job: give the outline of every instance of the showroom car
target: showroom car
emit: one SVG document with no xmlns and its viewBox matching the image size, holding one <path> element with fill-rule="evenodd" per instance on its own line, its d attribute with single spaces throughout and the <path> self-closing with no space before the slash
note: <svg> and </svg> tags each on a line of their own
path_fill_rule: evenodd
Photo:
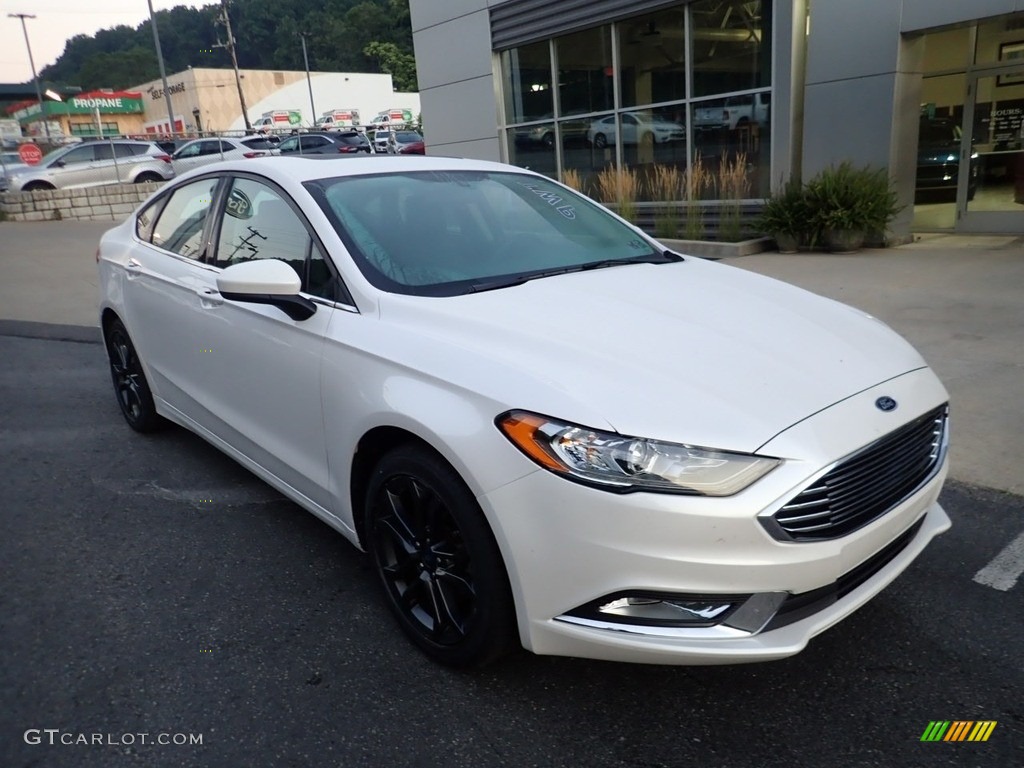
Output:
<svg viewBox="0 0 1024 768">
<path fill-rule="evenodd" d="M 672 141 L 685 141 L 685 129 L 683 125 L 641 112 L 622 113 L 623 145 L 662 143 Z M 614 143 L 617 135 L 616 120 L 614 114 L 594 120 L 587 131 L 587 141 L 595 147 L 602 148 Z"/>
<path fill-rule="evenodd" d="M 225 163 L 188 173 L 160 189 L 99 245 L 100 319 L 116 399 L 130 428 L 149 433 L 171 422 L 198 434 L 367 552 L 380 590 L 399 627 L 429 658 L 454 667 L 478 667 L 521 646 L 535 653 L 666 664 L 722 664 L 787 658 L 871 599 L 898 576 L 950 522 L 937 499 L 947 471 L 948 394 L 921 356 L 887 326 L 864 312 L 735 267 L 675 253 L 599 205 L 542 175 L 498 163 L 427 156 L 320 160 L 291 156 Z"/>
<path fill-rule="evenodd" d="M 10 191 L 36 191 L 87 187 L 121 183 L 137 183 L 165 181 L 175 176 L 170 157 L 154 141 L 118 140 L 91 141 L 65 146 L 47 153 L 37 165 L 16 169 L 6 174 Z"/>
<path fill-rule="evenodd" d="M 940 199 L 955 200 L 958 188 L 962 134 L 962 129 L 956 121 L 946 118 L 930 118 L 922 116 L 919 123 L 917 166 L 915 182 L 915 202 L 928 202 Z M 967 200 L 973 200 L 979 183 L 978 154 L 972 146 L 969 161 L 969 175 L 967 189 Z"/>
</svg>

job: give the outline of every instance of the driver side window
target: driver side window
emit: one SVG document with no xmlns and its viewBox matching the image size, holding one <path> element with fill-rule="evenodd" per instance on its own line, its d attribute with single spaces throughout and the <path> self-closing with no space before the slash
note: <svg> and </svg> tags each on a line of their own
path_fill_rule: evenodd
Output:
<svg viewBox="0 0 1024 768">
<path fill-rule="evenodd" d="M 331 273 L 322 254 L 311 238 L 302 219 L 284 196 L 269 185 L 246 178 L 234 178 L 228 193 L 218 236 L 215 266 L 226 267 L 243 261 L 272 258 L 283 261 L 291 266 L 302 280 L 302 291 L 333 300 Z"/>
</svg>

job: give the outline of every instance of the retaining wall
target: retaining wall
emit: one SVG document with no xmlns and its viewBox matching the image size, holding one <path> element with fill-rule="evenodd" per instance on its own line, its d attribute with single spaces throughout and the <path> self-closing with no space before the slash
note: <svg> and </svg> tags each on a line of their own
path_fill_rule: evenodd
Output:
<svg viewBox="0 0 1024 768">
<path fill-rule="evenodd" d="M 118 221 L 124 218 L 160 186 L 162 182 L 147 182 L 135 184 L 108 185 L 76 189 L 26 192 L 9 192 L 0 194 L 0 210 L 8 220 L 21 221 L 64 220 L 95 220 Z"/>
</svg>

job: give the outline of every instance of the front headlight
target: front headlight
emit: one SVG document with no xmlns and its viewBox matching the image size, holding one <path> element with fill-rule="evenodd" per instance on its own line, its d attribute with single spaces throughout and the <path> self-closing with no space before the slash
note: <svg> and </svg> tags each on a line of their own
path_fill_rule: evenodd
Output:
<svg viewBox="0 0 1024 768">
<path fill-rule="evenodd" d="M 756 481 L 780 463 L 778 459 L 723 451 L 604 432 L 521 411 L 511 411 L 497 418 L 496 423 L 506 437 L 530 458 L 544 468 L 567 477 L 615 491 L 643 491 L 718 496 L 732 496 Z"/>
</svg>

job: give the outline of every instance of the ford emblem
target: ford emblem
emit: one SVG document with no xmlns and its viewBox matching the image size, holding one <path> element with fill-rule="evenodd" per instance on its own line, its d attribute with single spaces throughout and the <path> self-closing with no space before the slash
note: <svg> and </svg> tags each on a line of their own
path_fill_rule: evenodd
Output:
<svg viewBox="0 0 1024 768">
<path fill-rule="evenodd" d="M 897 406 L 897 402 L 892 398 L 888 396 L 882 396 L 875 401 L 875 404 L 878 409 L 884 412 L 889 412 L 895 410 Z"/>
</svg>

